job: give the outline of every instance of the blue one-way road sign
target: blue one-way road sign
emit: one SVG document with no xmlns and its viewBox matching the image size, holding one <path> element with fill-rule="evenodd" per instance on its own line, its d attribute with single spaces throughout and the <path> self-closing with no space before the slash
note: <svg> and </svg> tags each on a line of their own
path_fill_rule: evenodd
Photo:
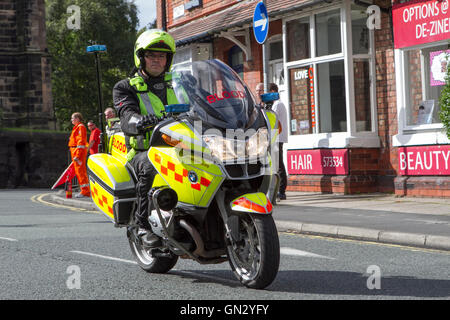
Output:
<svg viewBox="0 0 450 320">
<path fill-rule="evenodd" d="M 263 2 L 260 2 L 256 5 L 253 17 L 253 29 L 256 41 L 260 44 L 263 44 L 267 38 L 269 26 L 269 22 L 268 15 L 266 7 Z"/>
</svg>

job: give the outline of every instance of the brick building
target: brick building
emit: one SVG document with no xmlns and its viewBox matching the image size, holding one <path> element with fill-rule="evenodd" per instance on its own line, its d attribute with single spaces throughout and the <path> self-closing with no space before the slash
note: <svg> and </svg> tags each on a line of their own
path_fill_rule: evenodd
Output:
<svg viewBox="0 0 450 320">
<path fill-rule="evenodd" d="M 47 51 L 45 27 L 45 0 L 0 0 L 0 147 L 1 151 L 0 156 L 0 188 L 25 186 L 32 187 L 50 187 L 67 165 L 67 134 L 55 133 L 55 122 L 52 102 L 50 74 L 50 57 Z"/>
<path fill-rule="evenodd" d="M 443 0 L 414 1 L 393 5 L 390 0 L 265 0 L 270 20 L 268 39 L 265 43 L 268 63 L 264 71 L 262 46 L 253 37 L 252 17 L 257 1 L 247 0 L 157 0 L 157 25 L 173 34 L 177 44 L 176 64 L 192 61 L 217 58 L 230 65 L 243 79 L 252 90 L 263 80 L 263 72 L 267 73 L 269 82 L 277 83 L 289 115 L 289 141 L 285 147 L 285 161 L 289 175 L 288 190 L 346 193 L 393 192 L 399 195 L 450 197 L 450 142 L 443 131 L 443 126 L 439 119 L 439 96 L 443 82 L 430 82 L 430 71 L 434 65 L 432 58 L 449 51 L 450 27 L 447 11 L 441 8 Z M 440 25 L 438 37 L 423 35 L 423 23 L 433 24 Z M 411 34 L 422 31 L 422 40 L 403 41 L 408 35 L 393 34 L 406 29 Z M 378 10 L 367 8 L 373 4 L 377 5 Z"/>
</svg>

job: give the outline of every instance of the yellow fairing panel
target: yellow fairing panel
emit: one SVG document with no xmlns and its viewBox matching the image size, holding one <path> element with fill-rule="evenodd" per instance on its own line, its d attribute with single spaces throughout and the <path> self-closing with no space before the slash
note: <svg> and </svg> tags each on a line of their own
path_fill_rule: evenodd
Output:
<svg viewBox="0 0 450 320">
<path fill-rule="evenodd" d="M 203 159 L 196 159 L 189 164 L 181 161 L 180 150 L 172 147 L 154 147 L 149 150 L 148 157 L 160 175 L 154 181 L 153 186 L 168 185 L 177 192 L 178 197 L 178 201 L 189 204 L 201 207 L 206 207 L 223 181 L 224 176 L 219 167 Z M 189 175 L 195 179 L 189 179 Z"/>
<path fill-rule="evenodd" d="M 90 183 L 91 195 L 93 201 L 100 211 L 106 216 L 114 222 L 114 216 L 112 207 L 114 202 L 114 196 L 109 193 L 98 183 L 94 179 L 90 179 Z"/>
<path fill-rule="evenodd" d="M 230 205 L 233 211 L 250 212 L 259 213 L 263 214 L 272 212 L 273 207 L 270 201 L 264 193 L 260 192 L 258 193 L 253 193 L 245 194 L 231 201 Z"/>
<path fill-rule="evenodd" d="M 183 122 L 177 122 L 175 123 L 171 123 L 160 129 L 161 132 L 166 134 L 175 139 L 180 141 L 190 150 L 194 150 L 198 152 L 205 153 L 209 154 L 210 152 L 208 148 L 204 145 L 203 140 L 196 135 L 193 127 L 189 123 Z"/>
<path fill-rule="evenodd" d="M 277 117 L 275 112 L 269 110 L 265 110 L 266 115 L 269 122 L 270 128 L 271 144 L 275 143 L 277 137 L 279 133 L 278 130 L 278 122 Z"/>
<path fill-rule="evenodd" d="M 93 173 L 109 187 L 114 190 L 123 189 L 131 188 L 134 184 L 128 171 L 123 163 L 118 159 L 108 154 L 102 153 L 96 153 L 98 154 L 91 155 L 88 159 L 88 166 L 89 170 Z"/>
<path fill-rule="evenodd" d="M 117 159 L 124 164 L 127 162 L 126 155 L 127 157 L 127 149 L 125 143 L 125 138 L 124 134 L 121 132 L 113 135 L 110 139 L 108 147 L 108 151 L 113 157 Z"/>
</svg>

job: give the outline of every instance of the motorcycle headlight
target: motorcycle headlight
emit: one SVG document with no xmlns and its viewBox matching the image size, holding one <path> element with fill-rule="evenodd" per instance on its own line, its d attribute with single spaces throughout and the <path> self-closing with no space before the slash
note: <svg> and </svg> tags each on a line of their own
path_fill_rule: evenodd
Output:
<svg viewBox="0 0 450 320">
<path fill-rule="evenodd" d="M 267 151 L 269 147 L 269 137 L 267 128 L 261 128 L 252 136 L 251 136 L 247 142 L 246 148 L 247 150 L 247 155 L 251 158 L 263 156 Z"/>
<path fill-rule="evenodd" d="M 253 135 L 246 140 L 234 139 L 228 139 L 221 136 L 204 136 L 203 139 L 211 151 L 211 154 L 224 162 L 235 160 L 241 160 L 247 158 L 254 158 L 262 156 L 267 152 L 269 145 L 268 128 L 261 128 Z"/>
<path fill-rule="evenodd" d="M 204 136 L 203 138 L 206 143 L 211 151 L 211 154 L 219 159 L 224 162 L 241 158 L 245 157 L 245 141 L 239 141 L 232 139 L 227 139 L 220 136 Z"/>
</svg>

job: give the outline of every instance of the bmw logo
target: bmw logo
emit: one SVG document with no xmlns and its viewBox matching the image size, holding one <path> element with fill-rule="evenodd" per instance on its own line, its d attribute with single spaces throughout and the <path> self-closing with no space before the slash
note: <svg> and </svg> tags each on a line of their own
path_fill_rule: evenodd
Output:
<svg viewBox="0 0 450 320">
<path fill-rule="evenodd" d="M 188 178 L 191 183 L 197 183 L 198 179 L 198 177 L 195 171 L 190 171 L 188 174 Z"/>
</svg>

